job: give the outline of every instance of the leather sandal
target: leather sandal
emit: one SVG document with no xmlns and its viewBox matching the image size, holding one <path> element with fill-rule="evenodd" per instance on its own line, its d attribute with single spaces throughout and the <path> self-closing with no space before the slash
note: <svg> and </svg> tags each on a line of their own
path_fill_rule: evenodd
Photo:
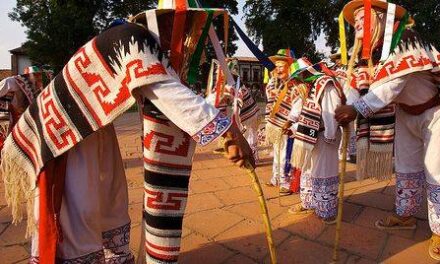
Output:
<svg viewBox="0 0 440 264">
<path fill-rule="evenodd" d="M 432 235 L 429 246 L 429 253 L 430 257 L 436 260 L 440 261 L 440 236 L 436 234 L 432 234 Z"/>
<path fill-rule="evenodd" d="M 375 225 L 378 229 L 385 230 L 412 230 L 416 228 L 416 220 L 413 216 L 405 220 L 393 215 L 392 215 L 390 216 L 389 216 L 384 219 L 376 220 Z"/>
<path fill-rule="evenodd" d="M 288 213 L 295 215 L 301 215 L 310 214 L 314 212 L 314 209 L 308 209 L 303 207 L 302 204 L 298 204 L 294 206 L 293 205 L 290 209 L 289 207 Z"/>
</svg>

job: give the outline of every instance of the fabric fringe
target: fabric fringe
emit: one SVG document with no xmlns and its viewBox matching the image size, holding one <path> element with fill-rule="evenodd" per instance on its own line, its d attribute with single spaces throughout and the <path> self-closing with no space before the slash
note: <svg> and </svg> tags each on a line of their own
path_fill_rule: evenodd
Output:
<svg viewBox="0 0 440 264">
<path fill-rule="evenodd" d="M 310 165 L 311 153 L 314 147 L 314 145 L 297 140 L 296 140 L 294 144 L 293 150 L 294 150 L 291 160 L 292 164 L 292 166 L 296 168 L 300 168 L 302 171 L 306 171 Z"/>
<path fill-rule="evenodd" d="M 368 138 L 361 138 L 357 140 L 356 145 L 356 179 L 358 180 L 362 180 L 367 178 L 368 177 L 367 170 L 368 166 L 367 162 L 368 150 Z"/>
<path fill-rule="evenodd" d="M 37 226 L 34 215 L 34 202 L 36 194 L 35 192 L 36 188 L 32 188 L 33 184 L 31 182 L 32 177 L 16 162 L 16 158 L 8 152 L 2 151 L 2 160 L 0 166 L 0 174 L 2 175 L 5 187 L 5 197 L 7 204 L 11 209 L 13 218 L 12 223 L 16 225 L 23 220 L 23 215 L 22 204 L 26 203 L 27 221 L 26 238 L 30 237 L 36 229 Z"/>
<path fill-rule="evenodd" d="M 370 149 L 368 155 L 368 177 L 376 179 L 380 181 L 384 180 L 388 180 L 392 178 L 393 170 L 393 143 L 388 144 L 379 144 L 381 145 L 373 144 L 370 145 Z"/>
<path fill-rule="evenodd" d="M 357 180 L 363 180 L 369 178 L 375 179 L 379 181 L 391 179 L 393 174 L 393 143 L 387 144 L 369 144 L 367 138 L 364 138 L 357 141 L 357 172 L 356 176 Z"/>
<path fill-rule="evenodd" d="M 267 124 L 266 122 L 266 126 L 265 130 L 266 134 L 265 144 L 273 144 L 277 143 L 280 139 L 282 135 L 282 129 L 268 122 Z"/>
</svg>

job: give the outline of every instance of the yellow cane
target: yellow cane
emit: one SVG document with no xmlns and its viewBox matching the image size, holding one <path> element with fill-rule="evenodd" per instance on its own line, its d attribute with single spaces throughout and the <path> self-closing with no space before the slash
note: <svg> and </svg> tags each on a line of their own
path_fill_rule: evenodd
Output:
<svg viewBox="0 0 440 264">
<path fill-rule="evenodd" d="M 350 133 L 348 124 L 343 127 L 342 156 L 341 171 L 339 175 L 338 201 L 338 211 L 336 225 L 336 229 L 334 245 L 332 261 L 331 263 L 337 263 L 339 256 L 339 251 L 340 237 L 342 221 L 343 209 L 344 185 L 344 180 L 346 173 L 347 145 L 348 147 L 349 133 Z"/>
<path fill-rule="evenodd" d="M 257 195 L 265 227 L 266 237 L 267 240 L 272 264 L 277 264 L 276 251 L 272 233 L 272 228 L 269 216 L 267 205 L 261 185 L 258 177 L 253 166 L 248 162 L 250 161 L 245 161 L 244 167 L 252 181 L 254 189 Z M 225 153 L 227 153 L 227 147 L 232 138 L 228 136 L 226 136 L 224 141 L 224 145 Z"/>
<path fill-rule="evenodd" d="M 272 228 L 269 215 L 266 201 L 260 184 L 259 179 L 254 169 L 249 162 L 246 162 L 245 167 L 249 177 L 251 178 L 255 192 L 257 193 L 264 224 L 265 225 L 266 237 L 269 249 L 272 264 L 276 264 L 277 262 L 276 251 L 272 233 Z"/>
</svg>

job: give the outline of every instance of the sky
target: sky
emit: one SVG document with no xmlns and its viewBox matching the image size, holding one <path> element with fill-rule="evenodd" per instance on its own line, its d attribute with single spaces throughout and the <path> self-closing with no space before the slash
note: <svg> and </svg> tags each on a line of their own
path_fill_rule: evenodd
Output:
<svg viewBox="0 0 440 264">
<path fill-rule="evenodd" d="M 0 69 L 10 69 L 10 55 L 9 50 L 16 48 L 26 41 L 25 28 L 21 26 L 19 22 L 11 21 L 7 14 L 12 11 L 16 4 L 16 0 L 1 0 L 0 5 Z M 238 0 L 239 15 L 234 16 L 235 20 L 244 31 L 246 31 L 242 11 L 245 0 Z M 237 42 L 238 49 L 235 55 L 238 56 L 253 56 L 241 40 Z M 324 36 L 320 36 L 317 41 L 317 49 L 323 51 L 328 51 L 325 45 L 325 41 Z"/>
</svg>

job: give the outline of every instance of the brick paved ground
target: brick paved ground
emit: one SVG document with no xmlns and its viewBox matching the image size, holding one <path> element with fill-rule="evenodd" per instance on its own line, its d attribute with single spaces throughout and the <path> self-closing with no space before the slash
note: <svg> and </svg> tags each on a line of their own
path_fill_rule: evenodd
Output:
<svg viewBox="0 0 440 264">
<path fill-rule="evenodd" d="M 227 163 L 223 158 L 212 154 L 212 147 L 197 148 L 190 186 L 190 196 L 185 218 L 182 251 L 180 263 L 226 263 L 230 264 L 269 263 L 265 238 L 258 205 L 248 177 L 243 172 Z M 395 183 L 391 181 L 378 182 L 371 180 L 353 182 L 354 166 L 348 166 L 349 174 L 345 188 L 344 211 L 341 247 L 341 263 L 354 264 L 380 263 L 437 263 L 428 257 L 427 251 L 430 234 L 427 218 L 426 205 L 418 215 L 418 229 L 413 231 L 388 232 L 380 231 L 374 228 L 374 220 L 391 212 L 393 208 Z M 325 225 L 314 216 L 293 216 L 286 213 L 289 206 L 299 203 L 299 196 L 295 195 L 279 199 L 276 190 L 263 186 L 267 200 L 274 229 L 274 237 L 277 246 L 279 263 L 328 263 L 331 258 L 335 227 Z M 131 248 L 136 253 L 139 247 L 142 198 L 142 171 L 140 137 L 140 126 L 136 120 L 137 114 L 127 114 L 116 122 L 120 145 L 125 165 L 129 189 L 130 214 L 132 221 Z M 11 225 L 10 213 L 4 202 L 4 187 L 0 186 L 0 263 L 26 263 L 29 253 L 29 242 L 24 237 L 24 223 L 17 226 Z M 257 172 L 263 183 L 270 177 L 271 164 L 257 168 Z"/>
</svg>

